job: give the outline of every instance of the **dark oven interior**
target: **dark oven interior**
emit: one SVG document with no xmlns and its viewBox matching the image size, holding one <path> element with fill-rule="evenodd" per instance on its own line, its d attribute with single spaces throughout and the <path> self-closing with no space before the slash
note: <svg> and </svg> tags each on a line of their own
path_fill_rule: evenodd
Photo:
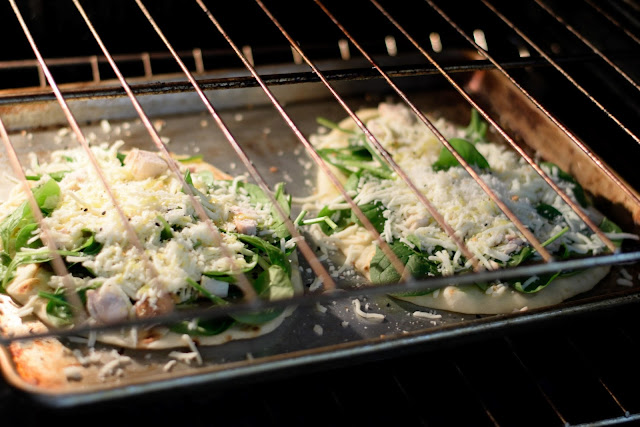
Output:
<svg viewBox="0 0 640 427">
<path fill-rule="evenodd" d="M 48 419 L 73 424 L 98 420 L 129 423 L 168 421 L 201 425 L 332 425 L 356 422 L 377 425 L 602 425 L 640 420 L 640 401 L 636 388 L 640 377 L 637 324 L 639 303 L 631 292 L 622 302 L 590 309 L 554 313 L 535 322 L 509 325 L 438 342 L 426 342 L 306 365 L 243 377 L 220 385 L 194 384 L 174 390 L 147 390 L 144 394 L 95 402 L 70 408 L 51 408 L 32 399 L 29 394 L 0 381 L 0 408 L 7 425 L 32 425 Z M 640 156 L 640 4 L 633 0 L 510 1 L 380 1 L 380 5 L 454 77 L 475 71 L 503 68 L 553 117 L 602 159 L 632 191 L 640 190 L 636 161 Z M 265 2 L 266 6 L 312 61 L 347 96 L 362 83 L 373 101 L 385 99 L 390 92 L 380 75 L 354 46 L 355 39 L 386 71 L 409 89 L 447 86 L 439 71 L 371 1 L 329 1 Z M 127 98 L 72 1 L 59 2 L 16 1 L 41 52 L 67 99 L 119 99 L 126 104 Z M 137 96 L 143 98 L 192 91 L 177 64 L 133 0 L 81 2 Z M 148 2 L 144 5 L 214 101 L 235 108 L 234 99 L 218 94 L 258 86 L 229 44 L 206 17 L 196 1 Z M 257 2 L 239 0 L 232 2 L 205 2 L 231 39 L 274 90 L 288 87 L 286 105 L 296 105 L 295 87 L 319 82 Z M 12 8 L 13 1 L 0 5 L 0 34 L 5 42 L 0 59 L 0 115 L 13 133 L 20 134 L 25 113 L 30 126 L 53 126 L 57 116 L 31 107 L 55 100 Z M 352 42 L 329 18 L 324 8 L 348 29 Z M 490 57 L 466 55 L 476 50 L 471 42 L 485 48 Z M 88 122 L 102 118 L 78 111 L 79 119 Z M 250 96 L 240 102 L 268 103 L 263 98 Z M 171 106 L 162 106 L 159 113 L 171 111 Z M 118 111 L 110 111 L 114 119 L 121 118 Z"/>
</svg>

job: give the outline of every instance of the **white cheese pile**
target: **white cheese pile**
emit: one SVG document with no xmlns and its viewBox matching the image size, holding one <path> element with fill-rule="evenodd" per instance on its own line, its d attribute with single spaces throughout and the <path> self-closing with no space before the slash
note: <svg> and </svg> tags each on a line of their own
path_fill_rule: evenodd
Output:
<svg viewBox="0 0 640 427">
<path fill-rule="evenodd" d="M 222 272 L 237 271 L 247 266 L 245 245 L 232 234 L 212 232 L 211 227 L 199 220 L 188 195 L 183 192 L 181 182 L 168 168 L 158 175 L 141 179 L 132 175 L 132 167 L 123 166 L 118 157 L 118 151 L 124 143 L 120 141 L 110 146 L 103 144 L 91 148 L 117 201 L 146 251 L 142 255 L 129 242 L 125 229 L 86 153 L 80 148 L 53 152 L 48 162 L 40 163 L 34 159 L 27 175 L 42 175 L 41 179 L 33 185 L 37 186 L 49 179 L 48 173 L 70 171 L 59 182 L 61 193 L 57 207 L 45 221 L 53 239 L 60 249 L 70 250 L 79 247 L 86 239 L 85 229 L 95 232 L 95 240 L 104 245 L 98 254 L 72 259 L 93 272 L 97 278 L 74 278 L 78 287 L 99 283 L 117 285 L 132 299 L 139 300 L 159 291 L 168 292 L 177 296 L 178 302 L 188 300 L 196 291 L 186 283 L 187 278 L 200 281 L 203 272 L 213 271 Z M 237 229 L 232 217 L 240 215 L 255 221 L 260 229 L 268 229 L 273 220 L 269 206 L 252 206 L 244 189 L 236 190 L 237 182 L 219 182 L 213 187 L 206 185 L 206 179 L 195 173 L 192 177 L 194 186 L 202 193 L 199 197 L 215 227 L 231 232 Z M 171 238 L 161 242 L 162 223 L 157 219 L 160 215 L 173 229 Z M 225 289 L 209 279 L 203 285 L 214 293 L 226 293 Z M 0 208 L 0 215 L 4 217 L 15 209 L 15 203 L 7 203 Z M 54 288 L 60 283 L 54 276 L 49 284 Z M 219 235 L 226 250 L 216 244 Z M 156 278 L 154 289 L 147 285 Z M 179 164 L 184 172 L 189 164 Z M 148 268 L 149 264 L 145 259 L 150 261 L 154 268 Z"/>
<path fill-rule="evenodd" d="M 382 103 L 376 112 L 367 111 L 361 114 L 367 127 L 437 210 L 487 269 L 495 266 L 496 261 L 506 262 L 527 244 L 523 236 L 475 181 L 462 167 L 452 167 L 447 170 L 433 171 L 431 165 L 437 160 L 443 146 L 431 131 L 404 106 Z M 477 169 L 481 178 L 533 233 L 542 242 L 558 234 L 565 226 L 570 227 L 567 232 L 547 247 L 552 253 L 563 244 L 574 253 L 598 253 L 606 248 L 552 188 L 517 154 L 498 144 L 478 142 L 475 147 L 489 163 L 490 171 Z M 386 220 L 381 235 L 389 243 L 399 240 L 409 246 L 431 254 L 429 259 L 438 263 L 439 273 L 448 275 L 469 267 L 469 261 L 462 258 L 459 249 L 433 218 L 411 189 L 394 174 L 391 179 L 370 178 L 360 179 L 357 190 L 353 193 L 355 204 L 362 205 L 372 202 L 380 202 L 385 208 L 383 215 Z M 311 142 L 318 148 L 343 148 L 349 146 L 350 133 L 335 129 L 328 133 L 312 135 Z M 360 226 L 351 226 L 328 238 L 351 242 L 354 251 L 367 246 L 373 238 Z M 464 137 L 464 129 L 438 118 L 434 124 L 447 138 Z M 547 172 L 568 195 L 575 199 L 572 191 L 574 184 L 558 178 L 556 167 Z M 552 220 L 542 217 L 535 209 L 540 204 L 550 205 L 562 214 Z M 315 208 L 319 209 L 326 205 L 335 210 L 351 208 L 339 197 L 330 203 L 326 200 L 319 201 Z M 353 121 L 344 121 L 338 125 L 343 129 L 359 132 Z M 347 263 L 359 257 L 347 247 L 345 255 Z M 589 212 L 597 224 L 602 217 L 594 212 Z M 436 251 L 437 246 L 445 249 Z"/>
</svg>

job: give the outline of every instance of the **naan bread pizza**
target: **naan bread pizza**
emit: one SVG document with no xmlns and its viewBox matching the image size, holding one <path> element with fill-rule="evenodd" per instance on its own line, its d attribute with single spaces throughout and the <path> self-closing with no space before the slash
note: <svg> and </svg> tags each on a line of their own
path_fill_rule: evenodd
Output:
<svg viewBox="0 0 640 427">
<path fill-rule="evenodd" d="M 435 207 L 486 269 L 515 266 L 541 258 L 517 229 L 436 137 L 406 106 L 383 103 L 378 108 L 361 110 L 357 115 Z M 324 131 L 312 136 L 310 140 L 340 178 L 349 194 L 414 277 L 446 276 L 471 270 L 471 263 L 441 228 L 405 183 L 380 161 L 362 132 L 350 118 L 336 124 L 320 118 Z M 524 160 L 505 146 L 487 140 L 487 127 L 474 110 L 469 127 L 457 126 L 443 119 L 436 120 L 435 124 L 457 151 L 557 259 L 602 253 L 608 250 L 602 242 Z M 463 313 L 486 314 L 504 313 L 552 305 L 589 290 L 609 273 L 609 266 L 579 271 L 563 271 L 515 280 L 448 287 L 392 296 L 423 306 Z M 320 247 L 341 254 L 344 260 L 342 268 L 353 267 L 373 284 L 399 282 L 400 275 L 353 213 L 349 205 L 323 174 L 319 171 L 316 210 L 318 218 L 325 218 L 308 229 Z M 578 203 L 611 239 L 630 237 L 592 207 L 582 188 L 572 177 L 551 163 L 543 162 L 542 167 L 563 190 Z"/>
<path fill-rule="evenodd" d="M 21 184 L 17 184 L 6 201 L 0 207 L 0 237 L 1 241 L 0 292 L 20 307 L 12 312 L 26 319 L 35 316 L 48 327 L 67 328 L 80 325 L 77 313 L 84 315 L 83 325 L 101 325 L 160 315 L 198 306 L 211 307 L 231 304 L 243 297 L 238 285 L 239 274 L 243 273 L 260 298 L 267 300 L 287 299 L 302 292 L 294 241 L 280 216 L 260 188 L 239 177 L 233 178 L 197 157 L 176 157 L 185 180 L 211 220 L 212 227 L 200 219 L 181 183 L 160 155 L 136 149 L 122 154 L 120 143 L 91 148 L 124 214 L 141 242 L 143 254 L 129 241 L 127 232 L 84 151 L 79 148 L 53 152 L 46 163 L 41 163 L 34 157 L 27 177 L 44 216 L 44 222 L 71 276 L 68 281 L 55 274 L 50 265 L 52 254 L 40 238 L 41 231 L 33 216 Z M 194 319 L 167 326 L 129 328 L 96 334 L 97 341 L 131 348 L 156 349 L 194 345 L 213 345 L 267 334 L 277 328 L 294 309 L 290 308 L 232 315 L 222 318 Z M 289 213 L 291 200 L 280 183 L 275 190 L 275 199 Z M 82 304 L 74 310 L 65 293 L 65 286 L 72 286 Z M 5 333 L 13 333 L 7 319 L 0 316 Z"/>
</svg>

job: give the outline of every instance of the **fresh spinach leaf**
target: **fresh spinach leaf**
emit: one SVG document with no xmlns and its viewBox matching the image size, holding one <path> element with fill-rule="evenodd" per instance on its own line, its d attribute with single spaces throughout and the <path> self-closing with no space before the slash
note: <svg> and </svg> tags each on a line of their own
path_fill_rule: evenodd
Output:
<svg viewBox="0 0 640 427">
<path fill-rule="evenodd" d="M 381 233 L 384 229 L 386 219 L 383 214 L 386 209 L 382 203 L 378 201 L 376 201 L 357 206 L 361 209 L 361 210 L 366 218 L 370 221 L 378 233 Z M 352 212 L 350 221 L 357 224 L 362 225 L 361 221 L 358 218 L 354 212 Z"/>
<path fill-rule="evenodd" d="M 38 292 L 38 296 L 44 299 L 48 300 L 46 307 L 46 313 L 51 317 L 56 319 L 63 324 L 70 324 L 73 318 L 73 314 L 71 306 L 67 301 L 62 288 L 53 293 L 44 292 L 42 291 Z"/>
<path fill-rule="evenodd" d="M 486 141 L 486 135 L 488 128 L 488 123 L 481 119 L 479 113 L 476 109 L 471 109 L 471 115 L 470 122 L 465 131 L 465 138 L 474 144 L 478 142 Z"/>
<path fill-rule="evenodd" d="M 236 323 L 232 318 L 225 316 L 220 318 L 204 319 L 205 320 L 197 319 L 194 322 L 184 321 L 171 325 L 169 329 L 173 332 L 181 334 L 186 334 L 192 336 L 214 336 L 220 334 L 228 329 Z"/>
<path fill-rule="evenodd" d="M 119 152 L 117 152 L 116 156 L 117 158 L 120 162 L 121 166 L 123 166 L 125 165 L 124 161 L 126 157 L 126 154 Z"/>
<path fill-rule="evenodd" d="M 554 220 L 556 217 L 561 216 L 561 212 L 556 209 L 556 208 L 552 206 L 547 204 L 542 203 L 537 206 L 536 205 L 536 210 L 540 216 L 550 220 Z"/>
<path fill-rule="evenodd" d="M 513 267 L 517 266 L 521 264 L 532 256 L 535 252 L 533 248 L 529 246 L 524 246 L 520 251 L 513 255 L 507 263 L 508 266 Z"/>
<path fill-rule="evenodd" d="M 476 166 L 481 169 L 489 170 L 490 167 L 487 161 L 471 142 L 458 138 L 452 138 L 448 141 L 458 154 L 471 166 Z M 452 167 L 460 166 L 460 164 L 451 152 L 445 147 L 443 147 L 436 162 L 432 166 L 433 171 L 445 171 Z"/>
<path fill-rule="evenodd" d="M 173 236 L 173 231 L 169 223 L 160 215 L 159 214 L 156 218 L 157 221 L 161 227 L 160 236 L 160 241 L 162 242 L 171 239 Z"/>
<path fill-rule="evenodd" d="M 584 190 L 581 185 L 577 182 L 573 176 L 559 168 L 558 166 L 551 162 L 541 162 L 541 166 L 546 166 L 550 171 L 557 170 L 557 176 L 562 180 L 573 184 L 572 191 L 575 197 L 579 204 L 583 207 L 588 207 L 589 203 L 585 194 Z"/>
<path fill-rule="evenodd" d="M 294 295 L 294 289 L 288 274 L 284 269 L 277 265 L 273 265 L 267 270 L 262 272 L 253 283 L 254 288 L 259 298 L 271 301 L 292 298 Z M 273 308 L 254 312 L 242 313 L 235 313 L 231 314 L 232 318 L 241 323 L 252 325 L 258 325 L 274 319 L 282 313 L 284 309 L 277 309 Z"/>
<path fill-rule="evenodd" d="M 396 256 L 406 267 L 411 275 L 416 278 L 424 277 L 430 274 L 438 274 L 437 264 L 428 259 L 428 255 L 414 250 L 400 241 L 395 241 L 389 246 Z M 401 278 L 401 274 L 394 267 L 391 262 L 381 249 L 377 247 L 376 252 L 370 263 L 370 276 L 372 284 L 385 284 L 398 282 Z"/>
<path fill-rule="evenodd" d="M 602 231 L 606 233 L 621 233 L 622 229 L 617 224 L 605 217 L 604 217 L 599 226 Z M 611 241 L 616 247 L 620 247 L 622 243 L 622 239 L 616 239 Z"/>
<path fill-rule="evenodd" d="M 30 223 L 21 228 L 17 233 L 15 241 L 14 246 L 15 251 L 20 251 L 24 247 L 33 248 L 37 248 L 42 247 L 42 241 L 39 239 L 29 244 L 28 242 L 33 236 L 33 232 L 38 229 L 38 224 L 34 222 L 35 223 Z"/>
<path fill-rule="evenodd" d="M 524 293 L 534 293 L 538 292 L 546 287 L 554 280 L 561 275 L 561 271 L 549 274 L 543 274 L 538 277 L 534 280 L 529 283 L 524 288 L 524 283 L 527 281 L 517 281 L 511 285 L 518 291 Z"/>
<path fill-rule="evenodd" d="M 78 247 L 73 249 L 71 252 L 75 252 L 79 256 L 86 255 L 84 256 L 94 255 L 98 254 L 102 248 L 103 245 L 95 239 L 95 232 L 87 229 L 82 230 L 84 239 L 86 239 L 83 244 Z"/>
<path fill-rule="evenodd" d="M 275 246 L 256 236 L 234 233 L 241 241 L 248 244 L 254 248 L 256 253 L 263 253 L 268 257 L 270 265 L 276 265 L 281 267 L 288 273 L 292 270 L 289 262 L 286 257 L 286 254 L 282 252 L 280 248 Z"/>
<path fill-rule="evenodd" d="M 369 145 L 359 146 L 355 145 L 339 149 L 322 149 L 318 150 L 318 154 L 327 162 L 342 171 L 345 175 L 349 176 L 354 173 L 359 173 L 364 171 L 383 179 L 388 179 L 392 177 L 391 169 L 381 160 L 376 152 L 369 148 Z M 371 153 L 375 154 L 376 162 L 373 161 L 374 157 Z"/>
<path fill-rule="evenodd" d="M 271 206 L 271 210 L 270 213 L 272 217 L 277 219 L 271 226 L 275 234 L 279 238 L 286 238 L 290 237 L 290 233 L 286 225 L 284 217 L 282 218 L 276 207 L 272 204 L 270 199 L 258 185 L 252 183 L 242 182 L 238 182 L 238 188 L 244 188 L 248 194 L 252 204 L 260 204 L 264 206 Z M 287 217 L 291 215 L 291 196 L 286 194 L 284 183 L 281 182 L 276 184 L 273 195 L 276 201 L 280 206 Z"/>
<path fill-rule="evenodd" d="M 190 171 L 188 169 L 185 171 L 184 180 L 188 185 L 193 186 L 193 182 Z"/>
<path fill-rule="evenodd" d="M 59 171 L 57 172 L 53 172 L 46 174 L 56 181 L 59 182 L 69 173 L 72 171 Z M 26 178 L 27 180 L 36 181 L 40 180 L 42 177 L 42 175 L 27 175 Z"/>
<path fill-rule="evenodd" d="M 336 232 L 343 230 L 351 224 L 351 212 L 349 209 L 337 210 L 331 210 L 327 205 L 320 210 L 318 214 L 318 218 L 327 217 L 337 226 L 335 228 L 326 222 L 318 223 L 323 233 L 327 235 L 331 235 Z"/>
<path fill-rule="evenodd" d="M 0 236 L 4 251 L 11 255 L 16 252 L 15 245 L 15 236 L 21 229 L 27 225 L 35 222 L 31 208 L 28 201 L 24 201 L 20 206 L 3 220 L 0 224 Z M 50 180 L 33 190 L 34 197 L 44 216 L 49 215 L 56 207 L 59 199 L 60 189 L 55 180 Z"/>
</svg>

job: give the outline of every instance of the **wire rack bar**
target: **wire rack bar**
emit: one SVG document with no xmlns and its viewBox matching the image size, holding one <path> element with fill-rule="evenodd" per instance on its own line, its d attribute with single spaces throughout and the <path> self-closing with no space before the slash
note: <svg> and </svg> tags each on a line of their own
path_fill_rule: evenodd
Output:
<svg viewBox="0 0 640 427">
<path fill-rule="evenodd" d="M 617 118 L 610 112 L 597 100 L 548 54 L 519 28 L 493 5 L 487 0 L 481 0 L 491 11 L 515 32 L 528 44 L 550 63 L 553 67 L 577 89 L 604 113 L 607 117 L 613 121 L 626 133 L 635 141 L 640 144 L 640 139 Z"/>
<path fill-rule="evenodd" d="M 292 46 L 319 77 L 323 83 L 348 114 L 352 118 L 385 160 L 418 198 L 435 220 L 460 249 L 466 258 L 472 261 L 475 269 L 479 268 L 475 255 L 471 252 L 463 241 L 455 234 L 455 230 L 446 222 L 444 218 L 411 180 L 406 173 L 393 159 L 392 157 L 347 104 L 324 76 L 323 74 L 302 50 L 299 46 L 280 24 L 273 15 L 266 7 L 262 1 L 256 0 L 257 3 L 286 38 Z"/>
<path fill-rule="evenodd" d="M 318 0 L 316 2 L 327 16 L 331 19 L 367 59 L 371 64 L 383 77 L 394 90 L 447 149 L 457 160 L 482 189 L 512 222 L 546 262 L 550 262 L 552 257 L 535 236 L 517 217 L 484 181 L 479 175 L 457 152 L 426 116 L 411 102 L 409 98 L 393 81 L 351 35 L 346 29 L 328 9 Z M 456 85 L 452 78 L 444 72 L 436 61 L 432 60 L 431 56 L 424 52 L 431 62 L 452 85 Z"/>
<path fill-rule="evenodd" d="M 249 172 L 253 179 L 260 187 L 268 197 L 280 216 L 284 221 L 287 228 L 292 235 L 294 239 L 298 240 L 298 247 L 314 272 L 321 278 L 326 289 L 331 290 L 336 288 L 335 283 L 326 269 L 317 257 L 291 220 L 274 197 L 266 182 L 233 135 L 219 115 L 211 102 L 175 50 L 147 9 L 144 5 L 141 0 L 136 0 L 136 3 L 181 68 L 187 77 L 210 114 L 224 134 L 230 144 Z"/>
<path fill-rule="evenodd" d="M 461 88 L 456 83 L 455 88 L 503 137 L 536 172 L 563 200 L 600 239 L 613 253 L 619 250 L 613 243 L 588 216 L 542 169 L 514 140 L 496 121 L 492 118 Z M 576 136 L 569 131 L 554 117 L 509 74 L 486 50 L 482 48 L 470 37 L 440 8 L 430 0 L 424 0 L 476 49 L 483 56 L 488 60 L 522 93 L 557 126 L 604 172 L 613 179 L 620 188 L 625 190 L 628 195 L 637 200 L 636 196 L 622 184 L 616 176 L 604 166 L 602 162 L 581 143 Z M 392 20 L 397 26 L 421 52 L 425 51 L 396 21 Z"/>
<path fill-rule="evenodd" d="M 515 348 L 513 341 L 507 336 L 505 336 L 504 339 L 508 346 L 508 347 L 526 375 L 536 387 L 539 392 L 543 397 L 550 407 L 551 407 L 561 423 L 565 425 L 568 425 L 567 421 L 556 406 L 548 395 L 543 389 L 537 379 L 518 354 Z"/>
<path fill-rule="evenodd" d="M 637 90 L 640 90 L 640 85 L 630 76 L 616 64 L 606 55 L 584 36 L 579 32 L 564 19 L 560 16 L 547 4 L 540 0 L 534 0 L 536 3 L 559 23 L 561 24 L 577 38 L 591 49 L 594 53 L 600 57 L 619 74 L 630 84 Z"/>
<path fill-rule="evenodd" d="M 214 244 L 220 248 L 224 257 L 230 260 L 231 271 L 237 273 L 238 282 L 238 286 L 242 291 L 246 300 L 253 302 L 257 300 L 257 294 L 247 278 L 242 272 L 238 272 L 229 250 L 222 240 L 219 231 L 211 221 L 205 211 L 200 201 L 196 198 L 194 193 L 186 182 L 179 169 L 177 164 L 172 158 L 161 138 L 148 116 L 135 96 L 123 75 L 119 69 L 85 11 L 78 0 L 73 0 L 74 4 L 80 13 L 103 53 L 107 59 L 118 78 L 123 88 L 126 92 L 131 102 L 156 146 L 163 155 L 167 163 L 174 174 L 179 180 L 185 192 L 188 196 L 201 221 L 205 223 L 214 239 Z"/>
<path fill-rule="evenodd" d="M 258 83 L 273 105 L 283 118 L 287 124 L 301 142 L 313 160 L 321 169 L 330 180 L 334 187 L 338 189 L 360 221 L 378 243 L 380 248 L 385 254 L 390 261 L 397 272 L 401 272 L 401 280 L 412 282 L 413 278 L 409 274 L 408 270 L 389 246 L 385 239 L 382 238 L 371 222 L 348 194 L 336 175 L 331 170 L 329 166 L 320 156 L 312 145 L 299 129 L 286 112 L 281 104 L 276 98 L 257 72 L 253 65 L 249 62 L 231 39 L 219 22 L 203 2 L 202 0 L 195 0 L 216 28 L 229 44 Z"/>
</svg>

